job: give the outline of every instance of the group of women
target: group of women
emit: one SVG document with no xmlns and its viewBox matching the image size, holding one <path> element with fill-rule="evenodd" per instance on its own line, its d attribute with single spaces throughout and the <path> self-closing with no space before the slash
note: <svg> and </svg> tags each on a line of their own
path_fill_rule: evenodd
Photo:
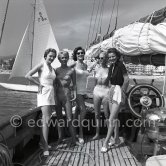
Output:
<svg viewBox="0 0 166 166">
<path fill-rule="evenodd" d="M 85 50 L 81 47 L 76 47 L 73 52 L 73 57 L 74 63 L 68 67 L 69 53 L 66 51 L 60 51 L 58 54 L 58 59 L 60 62 L 61 66 L 55 69 L 52 68 L 51 64 L 57 56 L 56 50 L 51 48 L 47 49 L 44 54 L 44 60 L 30 71 L 27 73 L 26 77 L 31 81 L 39 86 L 39 91 L 37 97 L 38 106 L 40 106 L 42 111 L 42 122 L 43 124 L 40 144 L 42 145 L 44 157 L 49 155 L 48 134 L 48 126 L 52 111 L 52 107 L 55 107 L 58 121 L 62 120 L 62 108 L 64 108 L 66 115 L 67 121 L 69 125 L 69 129 L 72 139 L 72 143 L 75 145 L 83 145 L 84 141 L 83 132 L 83 121 L 85 117 L 86 113 L 85 99 L 85 95 L 87 95 L 87 88 L 86 90 L 87 79 L 91 71 L 95 69 L 95 85 L 93 93 L 94 108 L 95 112 L 96 126 L 96 134 L 92 139 L 98 139 L 100 130 L 100 114 L 101 106 L 103 103 L 103 108 L 106 119 L 108 130 L 107 135 L 102 148 L 101 147 L 101 152 L 107 152 L 108 148 L 114 144 L 119 144 L 118 125 L 117 121 L 116 121 L 121 103 L 123 102 L 123 98 L 124 94 L 127 89 L 129 80 L 126 69 L 124 65 L 120 60 L 120 56 L 118 52 L 115 48 L 108 49 L 107 51 L 101 51 L 97 58 L 96 64 L 99 64 L 99 66 L 95 68 L 96 65 L 89 67 L 84 62 Z M 75 129 L 73 125 L 72 104 L 73 101 L 76 101 L 76 113 L 79 109 L 80 112 L 78 141 L 77 141 Z M 58 127 L 59 139 L 62 139 L 64 135 L 62 127 Z M 38 71 L 39 81 L 32 77 Z M 114 131 L 114 140 L 110 139 Z M 71 83 L 72 85 L 72 91 L 71 89 Z M 71 93 L 72 93 L 73 91 L 73 98 Z"/>
</svg>

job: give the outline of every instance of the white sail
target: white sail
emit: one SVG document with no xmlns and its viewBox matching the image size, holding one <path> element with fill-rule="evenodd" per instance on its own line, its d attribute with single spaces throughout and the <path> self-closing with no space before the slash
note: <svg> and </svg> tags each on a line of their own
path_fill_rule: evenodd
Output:
<svg viewBox="0 0 166 166">
<path fill-rule="evenodd" d="M 53 48 L 57 50 L 58 53 L 59 49 L 57 43 L 55 39 L 54 34 L 52 29 L 42 0 L 36 0 L 36 3 L 34 7 L 35 11 L 34 15 L 27 28 L 24 35 L 18 51 L 16 57 L 15 63 L 14 63 L 11 75 L 11 77 L 24 77 L 28 71 L 38 64 L 39 63 L 40 63 L 44 55 L 45 50 L 48 48 Z M 55 65 L 59 66 L 57 59 L 54 61 L 56 61 Z"/>
</svg>

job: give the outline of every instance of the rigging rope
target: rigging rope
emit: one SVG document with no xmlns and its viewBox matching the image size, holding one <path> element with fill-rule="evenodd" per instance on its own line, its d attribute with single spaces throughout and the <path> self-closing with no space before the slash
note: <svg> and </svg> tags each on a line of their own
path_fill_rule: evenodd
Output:
<svg viewBox="0 0 166 166">
<path fill-rule="evenodd" d="M 24 166 L 24 164 L 18 163 L 14 163 L 12 162 L 12 158 L 8 147 L 7 144 L 7 142 L 3 134 L 0 132 L 0 134 L 3 140 L 1 141 L 5 142 L 5 144 L 1 143 L 0 144 L 0 165 L 3 166 L 12 166 L 17 165 Z"/>
<path fill-rule="evenodd" d="M 92 33 L 91 40 L 93 40 L 94 30 L 95 32 L 95 27 L 96 23 L 99 10 L 100 6 L 100 0 L 99 1 L 98 7 L 97 11 L 94 24 Z"/>
<path fill-rule="evenodd" d="M 112 20 L 113 12 L 114 12 L 115 4 L 116 0 L 114 0 L 113 7 L 111 14 L 111 16 L 109 22 L 108 29 L 106 35 L 109 33 L 110 28 Z"/>
<path fill-rule="evenodd" d="M 92 11 L 91 16 L 89 30 L 88 35 L 87 44 L 86 45 L 88 49 L 89 46 L 89 40 L 91 28 L 92 24 L 92 20 L 94 11 L 95 3 L 96 0 L 94 0 L 93 3 Z"/>
<path fill-rule="evenodd" d="M 0 43 L 1 44 L 3 33 L 6 20 L 8 8 L 9 4 L 9 0 L 7 2 L 7 4 L 5 14 L 2 26 L 1 30 Z"/>
<path fill-rule="evenodd" d="M 118 1 L 117 8 L 116 21 L 114 30 L 116 30 L 117 26 L 118 17 L 119 7 L 119 0 Z"/>
<path fill-rule="evenodd" d="M 103 16 L 104 4 L 105 0 L 102 0 L 102 3 L 100 13 L 98 24 L 97 28 L 97 32 L 95 33 L 100 33 L 101 35 L 101 29 Z"/>
</svg>

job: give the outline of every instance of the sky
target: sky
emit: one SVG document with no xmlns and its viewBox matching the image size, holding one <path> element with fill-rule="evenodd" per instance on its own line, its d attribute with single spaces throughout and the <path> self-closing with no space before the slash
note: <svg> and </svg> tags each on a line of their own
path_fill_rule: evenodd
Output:
<svg viewBox="0 0 166 166">
<path fill-rule="evenodd" d="M 85 48 L 88 38 L 88 34 L 90 25 L 90 21 L 92 14 L 93 3 L 95 2 L 94 9 L 94 13 L 92 19 L 92 27 L 90 35 L 90 41 L 93 40 L 92 36 L 92 32 L 99 2 L 102 3 L 102 0 L 43 0 L 49 19 L 53 29 L 56 40 L 60 49 L 68 48 L 69 49 L 73 49 L 78 46 L 81 46 Z M 16 55 L 18 49 L 26 27 L 30 19 L 32 11 L 32 6 L 33 0 L 10 0 L 8 11 L 6 19 L 4 31 L 2 41 L 0 48 L 0 55 L 5 57 L 10 56 Z M 166 7 L 166 0 L 119 0 L 118 17 L 118 21 L 117 28 L 121 28 L 141 18 L 150 14 L 154 11 Z M 101 29 L 102 35 L 106 34 L 113 6 L 113 0 L 105 0 L 104 5 L 103 16 Z M 114 10 L 112 18 L 110 31 L 114 29 L 115 23 L 116 11 Z M 116 5 L 117 3 L 118 0 L 116 0 Z"/>
</svg>

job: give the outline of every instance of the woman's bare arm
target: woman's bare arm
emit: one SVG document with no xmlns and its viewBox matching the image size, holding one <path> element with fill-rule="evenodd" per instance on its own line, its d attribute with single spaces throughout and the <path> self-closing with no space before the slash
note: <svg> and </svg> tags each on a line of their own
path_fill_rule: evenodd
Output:
<svg viewBox="0 0 166 166">
<path fill-rule="evenodd" d="M 124 82 L 122 86 L 123 91 L 126 92 L 129 85 L 129 77 L 127 73 L 123 75 L 124 79 Z"/>
<path fill-rule="evenodd" d="M 26 74 L 25 78 L 26 78 L 30 81 L 39 86 L 40 84 L 41 83 L 34 78 L 32 76 L 36 73 L 40 71 L 43 65 L 41 62 L 40 64 L 36 66 Z"/>
<path fill-rule="evenodd" d="M 76 99 L 76 94 L 77 90 L 76 83 L 76 74 L 75 69 L 72 69 L 73 71 L 71 76 L 73 85 L 74 92 L 74 96 L 72 100 L 71 101 L 77 100 Z"/>
</svg>

